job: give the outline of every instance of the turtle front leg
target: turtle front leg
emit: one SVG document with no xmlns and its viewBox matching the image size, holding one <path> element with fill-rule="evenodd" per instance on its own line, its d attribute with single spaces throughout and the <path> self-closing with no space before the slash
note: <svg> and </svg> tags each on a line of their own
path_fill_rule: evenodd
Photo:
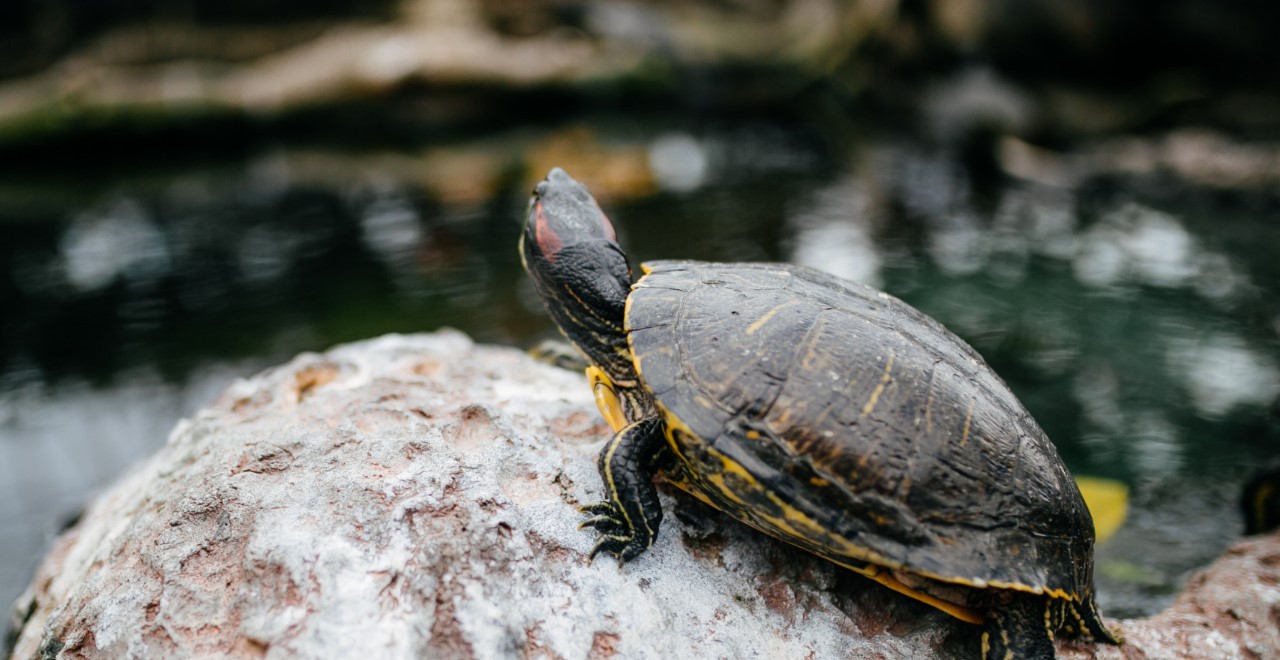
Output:
<svg viewBox="0 0 1280 660">
<path fill-rule="evenodd" d="M 623 563 L 636 557 L 653 544 L 663 515 L 653 480 L 658 462 L 654 459 L 666 448 L 662 423 L 655 417 L 630 424 L 619 430 L 601 452 L 597 463 L 607 494 L 606 500 L 580 508 L 581 512 L 591 515 L 580 527 L 594 527 L 601 535 L 590 554 L 589 561 L 602 552 L 610 553 Z"/>
</svg>

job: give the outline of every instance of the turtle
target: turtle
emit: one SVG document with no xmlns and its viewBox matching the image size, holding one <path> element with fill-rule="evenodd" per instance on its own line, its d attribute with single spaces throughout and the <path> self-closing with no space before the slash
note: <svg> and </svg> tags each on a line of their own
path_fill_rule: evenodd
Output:
<svg viewBox="0 0 1280 660">
<path fill-rule="evenodd" d="M 587 560 L 606 552 L 625 564 L 652 546 L 664 516 L 654 479 L 659 475 L 732 518 L 982 628 L 980 635 L 983 659 L 1053 658 L 1055 634 L 1119 644 L 1098 613 L 1093 587 L 1094 526 L 1087 506 L 1054 446 L 1009 388 L 973 349 L 931 317 L 882 291 L 795 264 L 647 261 L 636 280 L 612 224 L 588 190 L 558 167 L 534 188 L 518 244 L 522 262 L 551 319 L 587 362 L 586 375 L 601 413 L 614 432 L 597 457 L 605 498 L 580 509 L 599 537 Z"/>
</svg>

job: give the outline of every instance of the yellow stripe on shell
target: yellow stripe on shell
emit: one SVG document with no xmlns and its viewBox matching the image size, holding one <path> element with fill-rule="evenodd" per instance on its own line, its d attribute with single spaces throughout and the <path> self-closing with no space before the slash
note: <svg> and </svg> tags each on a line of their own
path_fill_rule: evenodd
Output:
<svg viewBox="0 0 1280 660">
<path fill-rule="evenodd" d="M 894 352 L 890 350 L 881 380 L 873 391 L 862 411 L 860 416 L 865 417 L 871 414 L 875 407 L 879 398 L 891 380 L 891 372 L 895 356 Z"/>
<path fill-rule="evenodd" d="M 928 579 L 977 588 L 990 588 L 1011 590 L 1080 602 L 1081 597 L 1060 589 L 969 577 L 941 575 L 908 567 L 901 562 L 894 561 L 869 549 L 855 544 L 842 537 L 833 535 L 811 518 L 772 495 L 768 494 L 772 502 L 783 508 L 784 514 L 790 521 L 783 525 L 794 533 L 795 529 L 790 523 L 804 521 L 807 527 L 818 532 L 824 542 L 831 543 L 833 553 L 853 559 L 865 561 L 892 569 L 901 569 Z M 659 402 L 654 402 L 664 418 L 668 443 L 681 462 L 692 468 L 690 461 L 682 454 L 674 436 L 677 430 L 693 438 L 697 437 L 686 425 Z M 760 484 L 744 468 L 704 445 L 704 449 L 714 454 L 725 465 L 725 469 L 739 475 L 745 475 L 749 483 Z M 741 498 L 735 494 L 730 497 L 718 483 L 716 489 L 733 501 L 742 502 Z M 762 516 L 771 523 L 778 521 L 775 517 Z M 806 538 L 801 534 L 795 533 L 796 538 Z"/>
<path fill-rule="evenodd" d="M 777 314 L 778 311 L 784 308 L 798 303 L 795 301 L 783 303 L 783 304 L 773 308 L 763 315 L 758 319 L 748 326 L 745 330 L 745 335 L 752 335 Z"/>
</svg>

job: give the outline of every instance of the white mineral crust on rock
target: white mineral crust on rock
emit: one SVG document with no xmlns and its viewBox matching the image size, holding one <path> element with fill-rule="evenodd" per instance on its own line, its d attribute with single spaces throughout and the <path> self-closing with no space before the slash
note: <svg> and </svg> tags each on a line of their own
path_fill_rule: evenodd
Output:
<svg viewBox="0 0 1280 660">
<path fill-rule="evenodd" d="M 603 496 L 594 457 L 607 436 L 582 375 L 539 364 L 514 349 L 477 346 L 460 333 L 445 331 L 425 336 L 388 336 L 306 356 L 231 386 L 215 403 L 175 428 L 165 448 L 90 505 L 82 520 L 59 539 L 15 610 L 16 656 L 167 658 L 200 657 L 401 658 L 927 658 L 977 655 L 977 629 L 738 525 L 669 487 L 662 493 L 667 516 L 654 548 L 621 569 L 607 558 L 586 564 L 595 534 L 578 530 L 577 507 Z M 1277 543 L 1242 557 L 1255 572 L 1241 588 L 1261 617 L 1277 608 Z M 1240 630 L 1226 629 L 1212 639 L 1216 651 L 1242 649 L 1264 658 L 1278 648 L 1275 633 L 1240 640 Z M 1178 641 L 1173 633 L 1144 633 L 1143 622 L 1123 622 L 1132 639 Z M 1067 653 L 1086 656 L 1091 647 L 1079 646 Z"/>
<path fill-rule="evenodd" d="M 29 612 L 14 654 L 23 659 L 43 649 L 68 657 L 260 656 L 353 658 L 506 657 L 823 657 L 845 656 L 869 645 L 891 655 L 907 654 L 914 640 L 883 634 L 864 640 L 827 592 L 835 571 L 815 563 L 809 586 L 780 583 L 767 550 L 790 557 L 790 551 L 695 509 L 704 519 L 696 529 L 670 514 L 654 548 L 621 570 L 608 558 L 586 565 L 595 534 L 579 530 L 576 507 L 603 496 L 594 457 L 607 436 L 582 375 L 536 363 L 517 350 L 475 345 L 462 334 L 448 331 L 424 336 L 389 336 L 308 355 L 234 385 L 212 405 L 178 426 L 160 452 L 92 504 L 81 522 L 59 540 L 20 609 Z M 683 508 L 701 506 L 681 497 Z"/>
</svg>

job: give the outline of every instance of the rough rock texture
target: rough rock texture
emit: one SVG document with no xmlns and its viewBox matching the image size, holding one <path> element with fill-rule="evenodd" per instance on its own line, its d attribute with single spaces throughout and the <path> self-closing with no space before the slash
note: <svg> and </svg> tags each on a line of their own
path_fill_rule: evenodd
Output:
<svg viewBox="0 0 1280 660">
<path fill-rule="evenodd" d="M 1073 649 L 1079 652 L 1059 655 L 1072 658 L 1199 658 L 1229 660 L 1280 658 L 1280 533 L 1239 541 L 1213 564 L 1192 578 L 1174 604 L 1164 611 L 1147 619 L 1123 622 L 1118 626 L 1127 641 L 1126 648 L 1096 647 Z"/>
<path fill-rule="evenodd" d="M 16 656 L 104 657 L 641 657 L 973 657 L 977 648 L 976 629 L 748 530 L 677 492 L 665 492 L 668 520 L 653 550 L 621 569 L 606 560 L 585 564 L 594 535 L 577 529 L 576 505 L 600 498 L 593 458 L 606 434 L 580 375 L 535 363 L 516 350 L 474 345 L 461 334 L 446 331 L 431 335 L 385 337 L 310 355 L 237 384 L 193 419 L 179 424 L 163 450 L 92 504 L 83 519 L 59 540 L 15 610 Z M 1124 652 L 1103 648 L 1101 657 L 1276 657 L 1280 652 L 1280 536 L 1244 541 L 1200 577 L 1172 609 L 1152 619 L 1118 624 L 1132 643 Z M 1093 647 L 1063 648 L 1067 657 L 1090 657 Z"/>
</svg>

